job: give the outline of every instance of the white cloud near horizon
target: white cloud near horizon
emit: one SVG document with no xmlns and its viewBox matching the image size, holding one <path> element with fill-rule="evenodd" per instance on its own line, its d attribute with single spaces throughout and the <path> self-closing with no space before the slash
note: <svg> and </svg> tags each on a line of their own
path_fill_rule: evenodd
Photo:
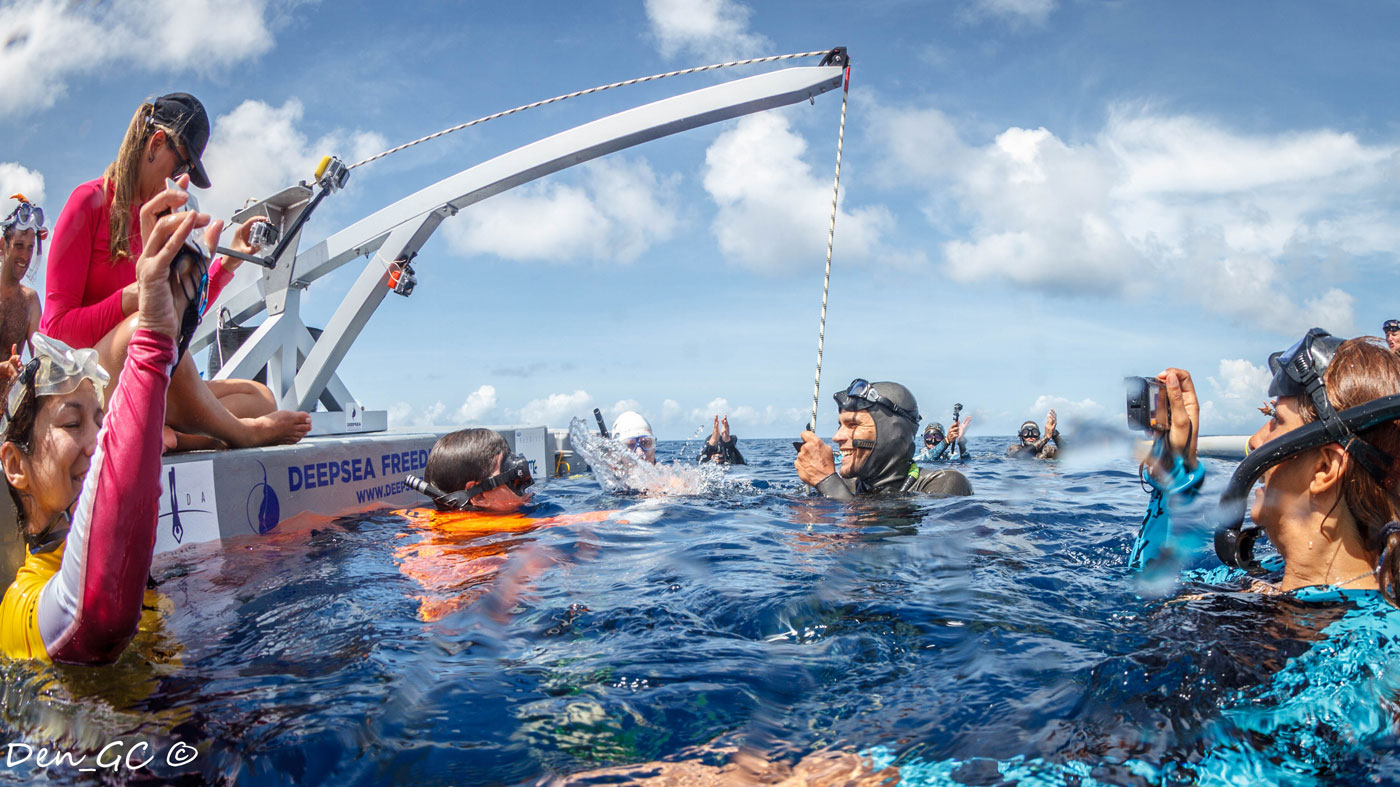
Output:
<svg viewBox="0 0 1400 787">
<path fill-rule="evenodd" d="M 305 107 L 293 97 L 277 107 L 255 100 L 247 100 L 230 112 L 214 119 L 210 141 L 203 159 L 213 187 L 206 193 L 197 192 L 201 209 L 218 218 L 228 218 L 250 199 L 262 199 L 302 180 L 309 180 L 321 158 L 328 153 L 335 153 L 349 163 L 381 151 L 388 146 L 384 136 L 371 132 L 338 130 L 311 141 L 301 127 Z M 356 189 L 355 179 L 351 178 L 349 190 Z"/>
<path fill-rule="evenodd" d="M 1089 398 L 1074 401 L 1062 396 L 1052 395 L 1040 395 L 1023 413 L 1024 419 L 1034 420 L 1043 426 L 1045 419 L 1050 409 L 1055 409 L 1059 424 L 1090 423 L 1106 423 L 1112 418 L 1103 405 Z"/>
<path fill-rule="evenodd" d="M 463 255 L 492 254 L 506 259 L 569 262 L 585 260 L 632 262 L 658 243 L 672 238 L 680 224 L 677 195 L 679 176 L 658 176 L 644 159 L 613 156 L 581 165 L 577 185 L 550 181 L 527 185 L 492 197 L 466 209 L 442 227 L 451 246 Z"/>
<path fill-rule="evenodd" d="M 439 400 L 419 410 L 407 402 L 400 401 L 389 408 L 388 419 L 391 427 L 404 426 L 426 427 L 451 425 L 456 426 L 477 425 L 488 423 L 497 403 L 497 394 L 494 385 L 484 384 L 467 396 L 463 403 L 453 411 L 450 418 L 443 417 L 448 413 L 448 405 Z"/>
<path fill-rule="evenodd" d="M 806 140 L 791 127 L 786 117 L 777 111 L 744 117 L 714 140 L 707 151 L 703 185 L 719 208 L 712 227 L 721 250 L 729 261 L 755 270 L 782 273 L 824 266 L 830 218 L 832 187 L 831 175 L 818 175 L 803 158 L 808 146 Z M 840 210 L 836 224 L 834 256 L 859 263 L 878 258 L 883 265 L 908 268 L 925 264 L 922 252 L 892 249 L 886 240 L 894 229 L 894 217 L 883 205 Z"/>
<path fill-rule="evenodd" d="M 999 278 L 1046 292 L 1142 296 L 1168 291 L 1225 316 L 1269 330 L 1291 332 L 1317 324 L 1342 335 L 1353 330 L 1353 297 L 1334 285 L 1337 256 L 1385 255 L 1400 242 L 1400 232 L 1392 222 L 1398 147 L 1363 144 L 1352 134 L 1326 130 L 1272 134 L 1243 134 L 1208 119 L 1115 109 L 1095 138 L 1070 145 L 1045 128 L 1009 128 L 985 144 L 967 143 L 949 118 L 935 109 L 888 108 L 877 109 L 873 126 L 884 150 L 883 177 L 929 189 L 924 210 L 930 221 L 951 238 L 942 247 L 944 272 L 957 281 Z"/>
<path fill-rule="evenodd" d="M 767 37 L 748 31 L 748 24 L 751 10 L 741 3 L 730 0 L 645 0 L 645 12 L 660 53 L 668 59 L 683 55 L 701 58 L 708 62 L 766 56 L 773 45 Z"/>
<path fill-rule="evenodd" d="M 0 112 L 13 116 L 50 108 L 64 95 L 71 79 L 121 68 L 206 74 L 261 56 L 272 49 L 274 38 L 267 18 L 268 0 L 115 0 L 103 3 L 74 3 L 67 0 L 22 0 L 0 6 L 0 82 L 6 86 L 0 93 Z"/>
</svg>

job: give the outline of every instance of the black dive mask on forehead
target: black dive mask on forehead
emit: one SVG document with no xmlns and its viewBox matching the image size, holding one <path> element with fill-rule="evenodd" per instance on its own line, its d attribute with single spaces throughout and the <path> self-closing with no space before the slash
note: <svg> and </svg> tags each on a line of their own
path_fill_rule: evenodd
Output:
<svg viewBox="0 0 1400 787">
<path fill-rule="evenodd" d="M 880 406 L 894 414 L 908 419 L 917 424 L 921 419 L 917 411 L 911 411 L 896 404 L 880 394 L 871 383 L 858 377 L 843 391 L 836 392 L 833 396 L 840 411 L 854 411 L 867 410 L 874 406 Z"/>
<path fill-rule="evenodd" d="M 507 453 L 502 459 L 500 472 L 484 480 L 469 485 L 461 491 L 446 493 L 424 480 L 412 474 L 405 477 L 405 485 L 431 498 L 440 510 L 475 510 L 470 501 L 477 496 L 501 486 L 507 486 L 518 496 L 523 496 L 523 491 L 534 484 L 527 459 L 518 453 Z"/>
<path fill-rule="evenodd" d="M 1269 388 L 1269 396 L 1307 396 L 1319 414 L 1319 420 L 1274 438 L 1247 456 L 1235 471 L 1221 496 L 1219 507 L 1220 524 L 1214 539 L 1217 556 L 1226 565 L 1256 572 L 1261 568 L 1253 556 L 1253 546 L 1261 530 L 1256 524 L 1244 525 L 1249 493 L 1253 486 L 1268 469 L 1307 450 L 1334 443 L 1341 445 L 1367 473 L 1385 487 L 1387 468 L 1393 464 L 1393 458 L 1359 437 L 1358 433 L 1400 417 L 1400 393 L 1383 397 L 1337 413 L 1327 396 L 1321 379 L 1341 340 L 1315 327 L 1289 350 L 1274 354 L 1268 359 L 1275 376 Z"/>
</svg>

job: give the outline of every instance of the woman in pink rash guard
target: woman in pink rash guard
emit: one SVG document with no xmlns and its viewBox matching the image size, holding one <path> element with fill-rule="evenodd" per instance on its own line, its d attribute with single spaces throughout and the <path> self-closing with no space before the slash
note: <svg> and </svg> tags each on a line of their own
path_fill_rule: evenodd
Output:
<svg viewBox="0 0 1400 787">
<path fill-rule="evenodd" d="M 104 368 L 114 377 L 122 365 L 136 321 L 135 259 L 141 254 L 144 232 L 136 207 L 163 197 L 170 208 L 183 202 L 182 192 L 166 187 L 168 177 L 206 189 L 210 184 L 200 160 L 209 136 L 209 120 L 201 103 L 189 94 L 173 93 L 141 105 L 133 117 L 116 159 L 102 177 L 76 187 L 55 224 L 46 277 L 46 300 L 40 331 L 77 348 L 96 347 Z M 309 414 L 277 409 L 275 396 L 265 385 L 247 380 L 202 381 L 191 357 L 180 360 L 171 381 L 165 423 L 181 436 L 166 438 L 170 447 L 190 448 L 217 447 L 218 443 L 189 435 L 206 435 L 229 446 L 239 447 L 298 442 L 310 429 Z M 213 303 L 232 276 L 240 261 L 223 257 L 209 270 L 209 303 Z M 231 244 L 234 250 L 251 253 L 247 238 L 251 222 L 245 222 Z"/>
<path fill-rule="evenodd" d="M 138 307 L 123 369 L 104 412 L 102 391 L 108 378 L 91 349 L 75 350 L 36 333 L 36 353 L 4 397 L 0 458 L 28 548 L 25 562 L 0 602 L 0 651 L 12 658 L 83 664 L 111 663 L 119 657 L 137 630 L 156 538 L 164 415 L 180 320 L 192 291 L 197 291 L 202 266 L 185 262 L 173 273 L 172 262 L 189 232 L 208 221 L 207 215 L 187 212 L 152 221 L 148 249 L 134 264 Z"/>
</svg>

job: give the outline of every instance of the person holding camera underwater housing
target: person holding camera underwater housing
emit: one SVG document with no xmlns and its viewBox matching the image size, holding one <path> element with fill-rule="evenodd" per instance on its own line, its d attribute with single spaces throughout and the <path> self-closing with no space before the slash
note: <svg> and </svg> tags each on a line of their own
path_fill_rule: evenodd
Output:
<svg viewBox="0 0 1400 787">
<path fill-rule="evenodd" d="M 150 222 L 149 242 L 134 264 L 137 306 L 129 350 L 104 414 L 104 392 L 110 379 L 93 349 L 75 349 L 36 333 L 34 356 L 5 395 L 0 458 L 28 548 L 27 559 L 0 602 L 0 650 L 12 658 L 97 665 L 116 661 L 137 631 L 156 539 L 164 414 L 182 318 L 199 299 L 204 259 L 197 254 L 178 254 L 192 231 L 208 223 L 208 216 L 189 211 L 155 220 L 152 203 L 143 208 L 142 218 Z"/>
<path fill-rule="evenodd" d="M 931 422 L 923 431 L 923 441 L 924 449 L 915 455 L 914 462 L 929 463 L 941 461 L 954 461 L 953 450 L 956 445 L 957 461 L 962 463 L 967 461 L 967 446 L 965 431 L 970 421 L 970 416 L 959 421 L 955 416 L 952 429 L 946 433 L 941 423 Z M 954 415 L 956 416 L 961 409 L 961 404 L 955 406 Z"/>
<path fill-rule="evenodd" d="M 200 160 L 211 130 L 205 109 L 194 96 L 175 92 L 141 105 L 134 114 L 116 159 L 102 176 L 75 188 L 54 228 L 46 281 L 46 302 L 40 331 L 75 347 L 96 347 L 103 366 L 113 378 L 122 366 L 128 342 L 137 323 L 137 288 L 134 261 L 140 256 L 150 222 L 136 208 L 162 199 L 160 210 L 179 209 L 188 196 L 166 185 L 168 178 L 206 188 L 211 184 Z M 310 429 L 309 414 L 277 409 L 275 396 L 265 385 L 249 380 L 202 381 L 192 358 L 180 359 L 169 388 L 167 448 L 244 447 L 298 442 Z M 223 257 L 210 268 L 207 302 L 213 303 L 241 261 Z M 252 220 L 242 225 L 230 245 L 236 252 L 254 252 L 248 240 Z"/>
<path fill-rule="evenodd" d="M 1400 555 L 1400 359 L 1369 337 L 1342 340 L 1314 327 L 1292 348 L 1270 356 L 1269 419 L 1248 441 L 1250 453 L 1235 472 L 1220 500 L 1222 524 L 1215 537 L 1215 551 L 1225 567 L 1186 575 L 1237 592 L 1286 595 L 1324 625 L 1309 650 L 1288 660 L 1269 685 L 1250 690 L 1220 718 L 1222 745 L 1190 767 L 1192 782 L 1227 781 L 1251 768 L 1258 783 L 1272 781 L 1258 770 L 1262 761 L 1285 763 L 1290 782 L 1308 775 L 1326 781 L 1335 764 L 1366 753 L 1373 741 L 1393 735 L 1394 671 L 1385 666 L 1400 660 L 1400 610 L 1396 610 Z M 1171 367 L 1156 377 L 1166 390 L 1158 399 L 1154 423 L 1140 417 L 1138 425 L 1160 431 L 1143 473 L 1153 488 L 1149 509 L 1129 558 L 1131 570 L 1149 568 L 1171 539 L 1170 511 L 1174 500 L 1194 497 L 1206 474 L 1196 455 L 1201 411 L 1189 372 Z M 1252 548 L 1261 531 L 1279 552 L 1276 558 L 1256 562 Z M 1263 479 L 1249 512 L 1253 525 L 1243 525 L 1250 490 Z M 1338 610 L 1334 618 L 1319 612 L 1323 608 Z M 1244 747 L 1249 740 L 1266 751 Z"/>
<path fill-rule="evenodd" d="M 840 426 L 834 437 L 843 457 L 839 472 L 835 466 L 833 449 L 810 430 L 804 432 L 794 465 L 800 478 L 826 497 L 850 501 L 861 495 L 890 492 L 917 492 L 931 494 L 964 496 L 972 494 L 972 487 L 964 475 L 949 468 L 925 474 L 914 461 L 913 436 L 917 431 L 920 418 L 915 398 L 905 386 L 892 382 L 870 382 L 856 378 L 845 390 L 834 393 Z"/>
</svg>

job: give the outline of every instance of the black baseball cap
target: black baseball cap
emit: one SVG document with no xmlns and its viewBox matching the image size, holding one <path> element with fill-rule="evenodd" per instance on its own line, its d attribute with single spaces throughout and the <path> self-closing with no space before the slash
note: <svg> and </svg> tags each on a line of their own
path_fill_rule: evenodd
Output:
<svg viewBox="0 0 1400 787">
<path fill-rule="evenodd" d="M 191 164 L 190 179 L 194 186 L 205 189 L 209 188 L 211 184 L 201 160 L 210 135 L 210 123 L 205 109 L 200 101 L 188 93 L 179 92 L 161 96 L 154 101 L 153 122 L 173 130 L 178 137 Z"/>
</svg>

